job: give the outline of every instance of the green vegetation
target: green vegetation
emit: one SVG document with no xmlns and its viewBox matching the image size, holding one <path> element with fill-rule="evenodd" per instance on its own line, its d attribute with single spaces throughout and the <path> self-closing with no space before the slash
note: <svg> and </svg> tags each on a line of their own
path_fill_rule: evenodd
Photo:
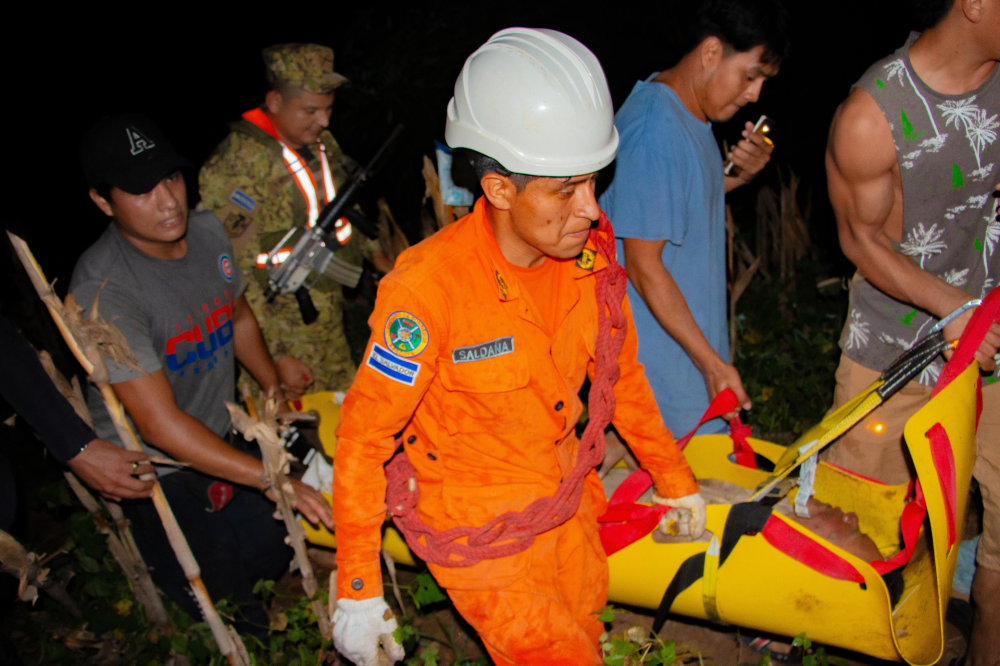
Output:
<svg viewBox="0 0 1000 666">
<path fill-rule="evenodd" d="M 782 442 L 789 442 L 819 421 L 833 402 L 834 377 L 840 354 L 838 340 L 843 326 L 847 295 L 838 281 L 819 290 L 816 284 L 828 276 L 812 263 L 801 262 L 795 279 L 783 282 L 776 278 L 757 278 L 740 298 L 737 316 L 737 347 L 735 363 L 754 406 L 748 415 L 756 437 Z"/>
</svg>

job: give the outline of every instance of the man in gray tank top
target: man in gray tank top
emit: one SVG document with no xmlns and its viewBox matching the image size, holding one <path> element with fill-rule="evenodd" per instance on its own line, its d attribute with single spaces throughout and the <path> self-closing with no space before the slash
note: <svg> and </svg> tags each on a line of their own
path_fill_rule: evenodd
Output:
<svg viewBox="0 0 1000 666">
<path fill-rule="evenodd" d="M 903 351 L 929 332 L 938 320 L 970 300 L 982 298 L 1000 281 L 1000 228 L 994 191 L 1000 178 L 1000 66 L 1000 3 L 938 0 L 923 34 L 913 33 L 899 50 L 868 68 L 834 116 L 826 158 L 829 186 L 843 251 L 859 268 L 851 287 L 849 316 L 840 343 L 843 354 L 837 377 L 835 408 L 862 390 Z M 984 369 L 984 408 L 978 432 L 978 459 L 974 470 L 983 490 L 985 514 L 973 591 L 976 613 L 968 658 L 970 664 L 993 664 L 1000 647 L 1000 507 L 1000 395 L 995 358 L 1000 340 L 1000 324 L 995 323 L 975 357 Z M 902 437 L 904 422 L 928 400 L 944 360 L 938 358 L 922 374 L 840 440 L 824 456 L 830 462 L 888 483 L 905 483 L 911 478 Z M 944 329 L 947 339 L 958 339 L 971 316 L 971 309 Z"/>
</svg>

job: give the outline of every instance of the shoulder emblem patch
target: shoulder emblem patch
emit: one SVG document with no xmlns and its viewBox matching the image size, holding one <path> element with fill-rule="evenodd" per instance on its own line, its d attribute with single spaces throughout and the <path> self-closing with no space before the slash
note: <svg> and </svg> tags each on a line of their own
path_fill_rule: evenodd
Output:
<svg viewBox="0 0 1000 666">
<path fill-rule="evenodd" d="M 584 248 L 580 255 L 576 258 L 576 266 L 584 270 L 593 271 L 596 259 L 596 251 L 589 248 Z"/>
<path fill-rule="evenodd" d="M 231 258 L 228 254 L 222 254 L 219 258 L 218 263 L 219 269 L 222 276 L 227 282 L 231 282 L 233 278 L 233 266 Z"/>
<path fill-rule="evenodd" d="M 227 233 L 230 238 L 235 238 L 241 235 L 251 223 L 251 218 L 239 211 L 233 210 L 226 218 L 223 225 Z"/>
<path fill-rule="evenodd" d="M 381 347 L 378 343 L 374 343 L 366 361 L 367 366 L 392 380 L 409 386 L 413 386 L 421 368 L 418 363 L 401 358 Z"/>
<path fill-rule="evenodd" d="M 428 332 L 423 322 L 410 313 L 403 311 L 397 311 L 388 317 L 384 330 L 384 341 L 393 353 L 405 358 L 414 357 L 423 352 L 428 343 Z"/>
<path fill-rule="evenodd" d="M 456 364 L 483 360 L 513 353 L 515 350 L 513 336 L 505 336 L 493 340 L 475 345 L 455 348 L 452 353 L 452 361 Z"/>
<path fill-rule="evenodd" d="M 256 206 L 256 201 L 251 197 L 239 189 L 235 189 L 230 197 L 230 201 L 248 212 L 253 212 Z"/>
</svg>

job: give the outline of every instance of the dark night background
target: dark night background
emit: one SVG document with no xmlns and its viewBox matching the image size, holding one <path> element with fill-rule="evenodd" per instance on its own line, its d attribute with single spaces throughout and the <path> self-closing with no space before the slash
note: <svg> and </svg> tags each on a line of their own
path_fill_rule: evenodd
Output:
<svg viewBox="0 0 1000 666">
<path fill-rule="evenodd" d="M 444 110 L 465 57 L 498 29 L 515 25 L 556 28 L 577 37 L 594 51 L 604 66 L 617 109 L 636 81 L 675 63 L 686 43 L 685 12 L 690 2 L 667 1 L 655 4 L 622 2 L 594 7 L 564 3 L 485 5 L 466 3 L 356 6 L 345 2 L 318 6 L 304 19 L 298 6 L 259 11 L 257 20 L 220 15 L 206 19 L 206 10 L 136 8 L 140 13 L 101 11 L 78 18 L 36 16 L 8 26 L 6 203 L 4 226 L 24 235 L 48 274 L 65 288 L 76 258 L 101 232 L 107 222 L 88 199 L 78 163 L 77 146 L 82 133 L 103 115 L 125 111 L 145 113 L 158 122 L 182 153 L 198 165 L 227 133 L 227 123 L 262 101 L 265 86 L 260 51 L 267 45 L 288 41 L 319 42 L 335 48 L 335 67 L 352 81 L 338 90 L 330 128 L 349 156 L 365 163 L 398 121 L 407 129 L 390 161 L 364 191 L 361 204 L 371 212 L 376 197 L 386 196 L 400 225 L 414 242 L 419 236 L 419 206 L 422 196 L 421 155 L 433 155 L 433 140 L 443 138 Z M 731 198 L 738 224 L 752 229 L 756 188 L 777 181 L 777 169 L 792 170 L 804 180 L 799 191 L 803 204 L 809 196 L 812 241 L 838 275 L 852 269 L 839 254 L 825 184 L 823 157 L 828 127 L 835 108 L 868 65 L 899 46 L 914 23 L 902 3 L 851 1 L 825 4 L 790 0 L 792 54 L 775 80 L 765 84 L 760 102 L 749 106 L 732 122 L 715 128 L 720 139 L 737 140 L 742 123 L 765 113 L 777 120 L 773 163 L 752 186 L 741 188 Z M 22 310 L 23 297 L 14 287 L 2 290 L 9 311 Z M 4 281 L 10 283 L 9 257 L 4 256 Z M 197 196 L 194 173 L 188 180 L 190 194 Z"/>
</svg>

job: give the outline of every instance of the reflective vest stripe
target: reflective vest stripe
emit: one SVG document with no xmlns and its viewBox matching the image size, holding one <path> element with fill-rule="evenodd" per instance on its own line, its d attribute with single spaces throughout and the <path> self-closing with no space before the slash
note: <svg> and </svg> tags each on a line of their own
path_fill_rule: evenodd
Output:
<svg viewBox="0 0 1000 666">
<path fill-rule="evenodd" d="M 285 262 L 291 253 L 291 249 L 280 249 L 272 258 L 271 263 L 276 266 Z M 257 257 L 256 264 L 257 268 L 267 268 L 268 253 L 259 253 Z"/>
<path fill-rule="evenodd" d="M 263 130 L 278 142 L 282 149 L 282 155 L 289 172 L 292 176 L 306 203 L 307 225 L 310 229 L 316 225 L 320 209 L 317 187 L 313 174 L 306 163 L 279 136 L 270 120 L 261 109 L 253 109 L 241 115 L 244 119 Z M 324 204 L 328 203 L 336 197 L 336 189 L 326 154 L 326 149 L 321 141 L 317 140 L 323 180 L 325 200 Z M 347 229 L 347 238 L 350 238 L 350 224 L 343 218 L 337 222 L 339 228 L 342 222 Z M 338 231 L 338 241 L 342 237 Z M 342 245 L 347 240 L 341 240 Z"/>
<path fill-rule="evenodd" d="M 282 147 L 282 154 L 289 172 L 293 177 L 306 202 L 307 218 L 307 226 L 311 228 L 316 224 L 319 212 L 315 182 L 307 165 L 300 159 L 298 155 L 285 144 L 279 141 Z"/>
</svg>

